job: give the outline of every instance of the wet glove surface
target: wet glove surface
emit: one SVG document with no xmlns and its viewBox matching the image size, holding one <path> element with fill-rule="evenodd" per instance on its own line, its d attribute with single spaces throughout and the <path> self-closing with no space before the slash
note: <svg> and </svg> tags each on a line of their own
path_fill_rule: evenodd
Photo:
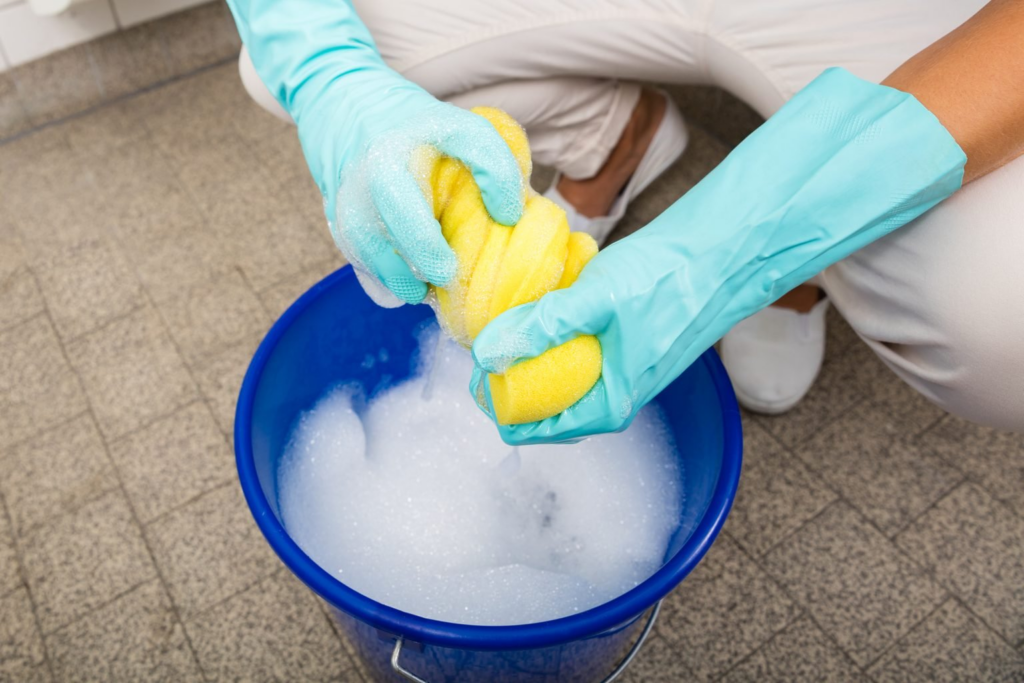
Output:
<svg viewBox="0 0 1024 683">
<path fill-rule="evenodd" d="M 596 335 L 602 348 L 602 377 L 587 395 L 560 415 L 527 424 L 498 426 L 502 436 L 511 445 L 566 440 L 627 428 L 637 412 L 735 324 L 833 263 L 910 221 L 960 188 L 966 156 L 935 116 L 908 94 L 861 80 L 840 69 L 830 69 L 812 82 L 734 150 L 716 169 L 648 226 L 603 250 L 585 267 L 575 285 L 545 295 L 539 302 L 513 308 L 487 325 L 474 341 L 475 370 L 471 391 L 484 397 L 493 416 L 495 382 L 487 374 L 509 372 L 519 363 L 579 335 Z"/>
<path fill-rule="evenodd" d="M 371 37 L 349 2 L 310 0 L 229 0 L 229 4 L 259 77 L 297 124 L 299 137 L 309 168 L 324 198 L 325 213 L 335 241 L 353 265 L 365 289 L 379 304 L 392 306 L 423 301 L 429 284 L 446 285 L 456 276 L 456 257 L 445 241 L 410 164 L 419 149 L 428 148 L 462 161 L 470 170 L 489 213 L 497 222 L 512 226 L 520 217 L 525 197 L 524 179 L 507 145 L 489 123 L 477 115 L 439 101 L 386 66 Z"/>
</svg>

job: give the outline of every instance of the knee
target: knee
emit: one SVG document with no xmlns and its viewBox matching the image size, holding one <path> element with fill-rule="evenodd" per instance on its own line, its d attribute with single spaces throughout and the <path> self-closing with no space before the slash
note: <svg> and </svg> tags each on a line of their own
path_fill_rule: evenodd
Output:
<svg viewBox="0 0 1024 683">
<path fill-rule="evenodd" d="M 245 46 L 243 46 L 240 52 L 238 65 L 240 78 L 245 89 L 252 99 L 264 109 L 284 121 L 292 123 L 291 117 L 274 97 L 258 75 Z"/>
</svg>

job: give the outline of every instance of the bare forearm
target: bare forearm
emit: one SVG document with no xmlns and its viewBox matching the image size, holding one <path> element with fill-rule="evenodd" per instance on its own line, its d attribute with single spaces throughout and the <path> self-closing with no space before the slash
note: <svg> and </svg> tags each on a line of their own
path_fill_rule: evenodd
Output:
<svg viewBox="0 0 1024 683">
<path fill-rule="evenodd" d="M 912 94 L 939 119 L 961 146 L 968 158 L 964 179 L 965 184 L 992 171 L 1024 153 L 1024 0 L 994 0 L 963 25 L 909 60 L 886 79 L 884 84 Z"/>
</svg>

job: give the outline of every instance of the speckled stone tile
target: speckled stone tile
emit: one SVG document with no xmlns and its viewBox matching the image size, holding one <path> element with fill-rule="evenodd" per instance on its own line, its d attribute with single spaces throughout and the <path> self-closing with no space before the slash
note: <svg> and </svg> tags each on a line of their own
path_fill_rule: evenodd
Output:
<svg viewBox="0 0 1024 683">
<path fill-rule="evenodd" d="M 721 536 L 698 566 L 665 601 L 662 618 L 657 627 L 658 632 L 681 657 L 699 680 L 706 681 L 716 678 L 754 651 L 799 615 L 799 609 L 761 569 L 728 537 Z"/>
<path fill-rule="evenodd" d="M 353 666 L 329 622 L 318 608 L 309 590 L 283 569 L 186 624 L 195 644 L 201 664 L 209 677 L 215 680 L 337 680 Z"/>
<path fill-rule="evenodd" d="M 944 591 L 854 510 L 843 502 L 837 502 L 767 555 L 763 563 L 770 574 L 807 609 L 816 621 L 859 666 L 865 665 L 881 654 L 892 642 L 906 633 L 946 598 Z"/>
<path fill-rule="evenodd" d="M 67 351 L 73 365 L 81 377 L 102 431 L 108 439 L 114 439 L 174 410 L 196 398 L 198 394 L 193 382 L 156 313 L 145 307 L 67 345 Z"/>
<path fill-rule="evenodd" d="M 206 494 L 148 525 L 146 532 L 163 575 L 167 581 L 172 598 L 187 621 L 202 611 L 264 578 L 281 565 L 252 519 L 237 483 L 231 483 Z"/>
<path fill-rule="evenodd" d="M 45 308 L 45 304 L 34 277 L 28 268 L 24 266 L 4 272 L 0 264 L 0 331 L 4 330 L 20 323 L 42 312 Z M 4 250 L 7 245 L 0 241 L 0 251 Z M 5 257 L 0 256 L 0 261 Z"/>
<path fill-rule="evenodd" d="M 152 580 L 138 587 L 73 624 L 48 635 L 46 641 L 56 678 L 61 681 L 202 681 L 203 677 L 187 640 L 183 626 L 177 619 L 169 599 L 158 580 Z"/>
<path fill-rule="evenodd" d="M 858 368 L 857 372 L 850 375 L 853 385 L 875 405 L 885 412 L 889 417 L 889 421 L 897 425 L 907 434 L 915 434 L 919 433 L 939 420 L 945 412 L 903 381 L 879 359 L 875 353 L 865 343 L 858 343 L 849 347 L 846 352 L 851 357 L 850 361 Z"/>
<path fill-rule="evenodd" d="M 798 459 L 787 453 L 758 425 L 749 420 L 744 423 L 744 451 L 743 469 L 738 492 L 727 522 L 728 534 L 754 556 L 760 556 L 816 515 L 838 496 Z"/>
<path fill-rule="evenodd" d="M 77 378 L 65 359 L 58 339 L 46 316 L 40 315 L 0 333 L 0 450 L 62 422 L 84 411 L 88 405 Z"/>
<path fill-rule="evenodd" d="M 198 401 L 113 443 L 110 449 L 111 455 L 120 470 L 126 492 L 140 520 L 144 524 L 164 513 L 187 502 L 203 493 L 232 480 L 235 476 L 234 461 L 228 445 L 204 402 Z"/>
<path fill-rule="evenodd" d="M 956 681 L 990 681 L 1007 683 L 1024 680 L 1024 658 L 955 600 L 951 599 L 913 630 L 868 671 L 877 683 L 910 683 L 917 682 L 952 683 Z"/>
<path fill-rule="evenodd" d="M 686 665 L 679 651 L 661 637 L 652 634 L 644 644 L 636 658 L 630 663 L 620 680 L 626 683 L 681 683 L 698 680 Z"/>
<path fill-rule="evenodd" d="M 0 458 L 0 491 L 4 495 L 16 535 L 24 536 L 50 519 L 76 510 L 89 501 L 94 500 L 119 486 L 115 469 L 108 457 L 101 438 L 91 416 L 85 414 L 16 446 Z"/>
<path fill-rule="evenodd" d="M 233 432 L 236 403 L 243 379 L 246 371 L 259 343 L 260 339 L 255 337 L 230 346 L 207 363 L 197 368 L 195 374 L 202 393 L 210 405 L 215 420 L 222 433 L 230 439 Z"/>
<path fill-rule="evenodd" d="M 850 379 L 859 370 L 847 350 L 826 345 L 825 358 L 821 372 L 814 385 L 805 397 L 791 410 L 784 414 L 776 416 L 757 415 L 758 422 L 787 446 L 796 447 L 836 419 L 859 402 L 863 401 L 864 397 Z"/>
<path fill-rule="evenodd" d="M 15 135 L 31 127 L 29 116 L 22 103 L 12 77 L 9 73 L 0 73 L 0 139 Z"/>
<path fill-rule="evenodd" d="M 831 683 L 867 683 L 868 679 L 863 676 L 857 667 L 808 617 L 803 617 L 777 635 L 760 649 L 730 672 L 723 680 L 727 683 L 813 683 L 827 680 Z"/>
<path fill-rule="evenodd" d="M 0 144 L 0 176 L 6 184 L 30 177 L 35 179 L 49 175 L 61 159 L 65 159 L 72 153 L 62 126 L 55 126 L 41 129 L 13 140 Z M 10 217 L 8 200 L 16 199 L 12 187 L 6 185 L 4 193 L 0 194 L 0 206 L 5 209 L 0 215 Z M 24 186 L 18 185 L 19 189 Z"/>
<path fill-rule="evenodd" d="M 730 147 L 737 145 L 751 132 L 763 123 L 763 118 L 748 105 L 720 88 L 712 86 L 668 86 L 666 89 L 674 98 L 688 122 L 704 127 L 708 132 Z"/>
<path fill-rule="evenodd" d="M 99 38 L 88 43 L 89 51 L 95 65 L 100 85 L 105 99 L 112 99 L 154 84 L 171 76 L 172 71 L 160 39 L 160 32 L 152 21 L 119 31 L 111 35 Z"/>
<path fill-rule="evenodd" d="M 260 302 L 239 271 L 235 270 L 217 279 L 200 285 L 173 298 L 158 304 L 170 332 L 187 363 L 196 366 L 209 359 L 233 343 L 263 333 L 269 326 L 269 319 Z"/>
<path fill-rule="evenodd" d="M 9 71 L 16 83 L 22 102 L 34 127 L 84 110 L 101 102 L 102 94 L 91 63 L 88 44 L 81 44 L 14 68 Z"/>
<path fill-rule="evenodd" d="M 849 324 L 833 304 L 826 313 L 826 342 L 827 348 L 831 348 L 833 352 L 845 352 L 851 349 L 856 345 L 863 345 L 863 343 Z"/>
<path fill-rule="evenodd" d="M 958 488 L 896 537 L 897 544 L 911 556 L 929 569 L 942 584 L 959 597 L 979 616 L 1011 643 L 1017 644 L 1024 640 L 1024 588 L 1024 520 L 977 485 L 969 483 Z"/>
<path fill-rule="evenodd" d="M 240 267 L 255 290 L 261 291 L 289 277 L 308 271 L 327 260 L 335 257 L 336 249 L 326 230 L 311 227 L 298 215 L 294 214 L 288 206 L 278 203 L 270 214 L 253 224 L 244 227 L 232 226 L 226 223 L 212 223 L 233 256 L 234 264 Z"/>
<path fill-rule="evenodd" d="M 7 516 L 0 505 L 0 596 L 3 596 L 21 585 L 21 576 L 12 532 Z"/>
<path fill-rule="evenodd" d="M 987 428 L 950 415 L 920 437 L 921 446 L 932 450 L 960 469 L 971 479 L 981 484 L 992 494 L 1015 509 L 1019 515 L 1024 516 L 1024 434 L 1016 434 Z"/>
<path fill-rule="evenodd" d="M 100 327 L 107 322 L 130 312 L 143 304 L 144 294 L 127 261 L 118 249 L 107 239 L 92 239 L 71 247 L 55 250 L 46 257 L 35 261 L 33 266 L 56 328 L 64 340 L 69 340 Z"/>
<path fill-rule="evenodd" d="M 111 600 L 141 583 L 156 577 L 156 572 L 137 524 L 121 491 L 113 491 L 69 514 L 55 520 L 18 541 L 30 590 L 36 604 L 38 617 L 44 633 L 52 632 Z"/>
<path fill-rule="evenodd" d="M 237 55 L 241 47 L 240 39 L 225 4 L 219 1 L 202 5 L 164 17 L 156 22 L 156 28 L 165 47 L 173 73 L 181 74 Z"/>
<path fill-rule="evenodd" d="M 91 157 L 103 155 L 123 146 L 133 144 L 144 144 L 148 132 L 133 112 L 129 104 L 122 102 L 116 102 L 105 106 L 83 116 L 75 118 L 62 125 L 70 146 L 75 154 Z"/>
<path fill-rule="evenodd" d="M 0 676 L 0 680 L 15 682 L 48 680 L 48 673 L 46 669 L 44 645 L 36 623 L 28 593 L 23 587 L 0 598 Z"/>
<path fill-rule="evenodd" d="M 293 303 L 303 294 L 315 284 L 344 265 L 343 261 L 339 258 L 325 261 L 286 279 L 260 292 L 259 297 L 271 318 L 275 321 Z"/>
<path fill-rule="evenodd" d="M 884 533 L 891 536 L 924 511 L 963 479 L 960 471 L 907 435 L 902 418 L 866 402 L 855 407 L 825 428 L 797 450 L 797 455 Z"/>
</svg>

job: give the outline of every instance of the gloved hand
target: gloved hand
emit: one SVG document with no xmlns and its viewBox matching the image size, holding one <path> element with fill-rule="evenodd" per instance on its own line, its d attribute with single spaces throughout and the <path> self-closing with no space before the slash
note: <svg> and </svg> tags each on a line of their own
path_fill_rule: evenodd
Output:
<svg viewBox="0 0 1024 683">
<path fill-rule="evenodd" d="M 365 289 L 381 304 L 419 303 L 427 293 L 425 281 L 443 287 L 455 277 L 457 265 L 423 192 L 427 178 L 421 177 L 432 166 L 430 154 L 439 152 L 461 160 L 471 169 L 489 213 L 499 223 L 511 225 L 519 219 L 526 193 L 521 171 L 506 144 L 490 124 L 477 115 L 439 101 L 386 66 L 367 31 L 348 0 L 228 0 L 240 32 L 259 77 L 295 121 L 307 162 L 324 198 L 325 213 L 334 239 L 355 268 Z M 384 293 L 374 282 L 382 283 L 398 300 Z"/>
<path fill-rule="evenodd" d="M 602 378 L 576 405 L 548 420 L 498 429 L 506 443 L 521 444 L 567 440 L 626 428 L 642 406 L 646 404 L 739 321 L 757 311 L 833 263 L 915 218 L 960 188 L 966 157 L 952 137 L 933 115 L 909 94 L 861 80 L 840 69 L 830 69 L 813 81 L 732 152 L 715 170 L 649 225 L 602 251 L 587 265 L 574 286 L 547 294 L 538 302 L 511 309 L 490 323 L 474 341 L 475 371 L 470 390 L 491 414 L 487 372 L 500 373 L 512 364 L 584 333 L 598 336 L 603 354 Z"/>
</svg>

